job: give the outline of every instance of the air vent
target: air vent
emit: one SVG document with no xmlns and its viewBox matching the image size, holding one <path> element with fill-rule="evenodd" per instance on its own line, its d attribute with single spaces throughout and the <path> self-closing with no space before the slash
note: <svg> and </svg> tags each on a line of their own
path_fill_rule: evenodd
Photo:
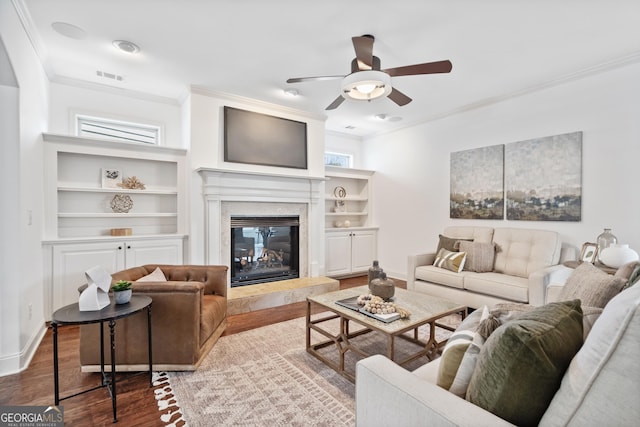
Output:
<svg viewBox="0 0 640 427">
<path fill-rule="evenodd" d="M 100 77 L 118 81 L 123 81 L 123 76 L 98 70 L 97 69 L 96 74 Z"/>
</svg>

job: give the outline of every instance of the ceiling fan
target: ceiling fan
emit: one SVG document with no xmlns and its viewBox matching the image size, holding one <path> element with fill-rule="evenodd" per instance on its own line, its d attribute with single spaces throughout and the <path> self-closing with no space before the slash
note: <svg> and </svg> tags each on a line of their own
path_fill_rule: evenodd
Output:
<svg viewBox="0 0 640 427">
<path fill-rule="evenodd" d="M 325 110 L 334 110 L 346 99 L 370 101 L 385 95 L 399 106 L 407 105 L 413 99 L 391 86 L 391 77 L 425 74 L 448 73 L 452 70 L 452 63 L 448 60 L 417 64 L 380 70 L 380 58 L 373 55 L 373 45 L 375 38 L 370 34 L 357 37 L 351 37 L 356 55 L 351 64 L 351 75 L 339 75 L 292 78 L 288 79 L 286 83 L 297 83 L 309 81 L 318 81 L 342 78 L 341 93 Z"/>
</svg>

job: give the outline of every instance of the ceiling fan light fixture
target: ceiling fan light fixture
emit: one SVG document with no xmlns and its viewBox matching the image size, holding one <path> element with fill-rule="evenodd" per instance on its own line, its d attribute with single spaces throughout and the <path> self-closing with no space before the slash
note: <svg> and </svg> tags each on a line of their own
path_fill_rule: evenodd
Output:
<svg viewBox="0 0 640 427">
<path fill-rule="evenodd" d="M 391 81 L 391 77 L 387 74 L 381 71 L 373 70 L 366 70 L 353 73 L 344 78 L 342 84 L 342 92 L 344 97 L 348 99 L 369 101 L 375 99 L 388 95 L 392 91 Z"/>
</svg>

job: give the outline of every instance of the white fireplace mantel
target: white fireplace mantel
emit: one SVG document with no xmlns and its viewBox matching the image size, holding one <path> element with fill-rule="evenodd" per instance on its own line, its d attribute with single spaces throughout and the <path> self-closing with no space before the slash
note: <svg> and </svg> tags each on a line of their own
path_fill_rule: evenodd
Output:
<svg viewBox="0 0 640 427">
<path fill-rule="evenodd" d="M 323 198 L 325 177 L 318 177 L 283 175 L 204 168 L 196 169 L 203 181 L 202 187 L 205 209 L 205 258 L 208 264 L 230 265 L 230 233 L 229 220 L 231 215 L 299 215 L 301 220 L 300 231 L 300 277 L 318 277 L 324 270 L 324 207 Z"/>
</svg>

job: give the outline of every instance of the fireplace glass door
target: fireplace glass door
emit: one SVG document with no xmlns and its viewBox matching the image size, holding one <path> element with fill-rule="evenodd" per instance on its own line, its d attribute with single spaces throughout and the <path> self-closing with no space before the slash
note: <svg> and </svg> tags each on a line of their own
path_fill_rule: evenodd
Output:
<svg viewBox="0 0 640 427">
<path fill-rule="evenodd" d="M 231 276 L 231 287 L 290 279 L 299 277 L 299 217 L 231 217 L 231 257 L 232 261 Z"/>
</svg>

